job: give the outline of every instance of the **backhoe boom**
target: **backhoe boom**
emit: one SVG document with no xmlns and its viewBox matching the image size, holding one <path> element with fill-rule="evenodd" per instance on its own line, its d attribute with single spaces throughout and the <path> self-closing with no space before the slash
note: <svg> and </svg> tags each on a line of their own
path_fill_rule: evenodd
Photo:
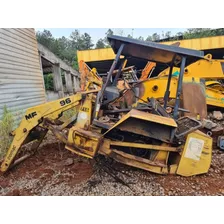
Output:
<svg viewBox="0 0 224 224">
<path fill-rule="evenodd" d="M 59 118 L 62 114 L 65 111 L 75 107 L 79 105 L 82 98 L 82 93 L 77 93 L 77 94 L 40 105 L 27 109 L 27 110 L 19 126 L 12 134 L 14 138 L 6 155 L 1 165 L 1 171 L 4 172 L 9 168 L 16 156 L 19 150 L 23 144 L 35 140 L 38 142 L 34 142 L 31 148 L 33 150 L 37 149 L 49 129 L 43 125 L 44 118 L 49 118 L 47 119 L 53 120 Z M 33 137 L 35 133 L 36 137 Z"/>
</svg>

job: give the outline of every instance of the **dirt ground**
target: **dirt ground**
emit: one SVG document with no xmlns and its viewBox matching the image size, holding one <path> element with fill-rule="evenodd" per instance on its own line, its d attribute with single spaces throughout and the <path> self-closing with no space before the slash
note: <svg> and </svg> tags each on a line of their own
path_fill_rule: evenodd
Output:
<svg viewBox="0 0 224 224">
<path fill-rule="evenodd" d="M 40 148 L 36 154 L 17 166 L 4 175 L 0 174 L 0 195 L 14 196 L 41 195 L 224 195 L 224 153 L 218 150 L 213 150 L 213 156 L 211 168 L 207 174 L 185 178 L 180 176 L 170 175 L 162 176 L 138 169 L 132 168 L 115 162 L 105 169 L 102 164 L 108 164 L 107 160 L 102 158 L 97 161 L 81 158 L 64 149 L 64 147 L 53 139 L 44 143 Z"/>
</svg>

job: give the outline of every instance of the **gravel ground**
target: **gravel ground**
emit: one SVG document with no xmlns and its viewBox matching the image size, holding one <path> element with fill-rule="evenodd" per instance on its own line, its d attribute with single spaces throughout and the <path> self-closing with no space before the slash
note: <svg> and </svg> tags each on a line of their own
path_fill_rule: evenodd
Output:
<svg viewBox="0 0 224 224">
<path fill-rule="evenodd" d="M 169 195 L 224 195 L 224 182 L 223 178 L 224 170 L 224 153 L 218 150 L 213 150 L 213 156 L 211 168 L 207 174 L 187 178 L 175 175 L 159 175 L 142 170 L 129 167 L 115 162 L 108 167 L 112 170 L 105 169 L 105 167 L 94 161 L 78 157 L 63 148 L 63 145 L 58 143 L 52 138 L 48 138 L 48 142 L 42 145 L 37 154 L 16 167 L 6 174 L 0 176 L 0 195 L 119 195 L 156 195 L 160 196 Z M 100 161 L 108 164 L 106 159 L 101 159 Z M 107 173 L 115 174 L 115 178 Z"/>
</svg>

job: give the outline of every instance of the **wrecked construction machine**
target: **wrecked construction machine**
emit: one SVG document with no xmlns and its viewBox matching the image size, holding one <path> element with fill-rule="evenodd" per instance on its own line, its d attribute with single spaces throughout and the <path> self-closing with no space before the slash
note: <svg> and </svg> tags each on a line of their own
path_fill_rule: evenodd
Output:
<svg viewBox="0 0 224 224">
<path fill-rule="evenodd" d="M 93 158 L 100 154 L 113 159 L 118 162 L 134 167 L 160 174 L 176 174 L 184 176 L 189 176 L 207 173 L 211 164 L 212 150 L 212 138 L 198 130 L 201 126 L 201 122 L 190 116 L 181 116 L 187 110 L 180 107 L 186 99 L 184 89 L 190 87 L 183 83 L 184 70 L 188 60 L 195 61 L 204 57 L 204 52 L 172 46 L 166 46 L 158 43 L 146 42 L 118 36 L 109 36 L 108 40 L 116 56 L 105 81 L 101 87 L 91 83 L 81 91 L 74 95 L 27 109 L 26 113 L 19 126 L 12 134 L 14 138 L 1 165 L 1 171 L 5 172 L 18 163 L 29 157 L 31 153 L 19 158 L 21 147 L 27 143 L 32 142 L 30 151 L 34 153 L 37 149 L 49 130 L 54 134 L 56 138 L 65 144 L 65 148 L 78 155 L 89 158 Z M 121 64 L 113 79 L 113 74 L 122 54 L 125 58 L 134 57 L 167 65 L 180 68 L 179 76 L 176 85 L 176 94 L 171 114 L 167 112 L 172 73 L 170 71 L 162 104 L 148 95 L 147 99 L 142 99 L 140 94 L 146 90 L 135 85 L 130 91 L 126 91 L 117 87 L 118 80 L 122 80 L 122 71 L 125 66 Z M 192 91 L 199 91 L 198 95 L 187 100 L 193 105 L 200 105 L 201 111 L 206 110 L 205 96 L 201 93 L 201 84 L 195 83 Z M 59 119 L 65 111 L 74 110 L 78 112 L 62 123 Z M 133 92 L 131 97 L 125 93 Z"/>
<path fill-rule="evenodd" d="M 205 83 L 205 89 L 206 101 L 209 112 L 215 109 L 222 110 L 224 109 L 224 87 L 222 81 L 224 78 L 224 60 L 216 59 L 212 59 L 212 55 L 208 53 L 204 58 L 197 61 L 187 66 L 184 71 L 184 77 L 183 81 L 186 82 L 201 82 L 201 81 Z M 162 98 L 164 94 L 162 94 L 165 90 L 164 83 L 168 77 L 169 72 L 170 68 L 168 68 L 163 71 L 155 78 L 151 78 L 152 90 L 151 95 L 156 98 Z M 172 71 L 171 86 L 174 86 L 170 90 L 170 98 L 175 98 L 176 91 L 175 87 L 179 74 L 179 68 L 174 67 Z"/>
</svg>

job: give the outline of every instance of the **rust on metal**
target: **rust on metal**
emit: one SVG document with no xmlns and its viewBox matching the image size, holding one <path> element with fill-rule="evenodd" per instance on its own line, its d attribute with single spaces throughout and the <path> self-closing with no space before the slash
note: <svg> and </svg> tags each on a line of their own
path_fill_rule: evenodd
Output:
<svg viewBox="0 0 224 224">
<path fill-rule="evenodd" d="M 166 145 L 166 146 L 155 145 L 149 144 L 145 144 L 129 142 L 113 141 L 111 141 L 110 144 L 112 146 L 119 146 L 130 147 L 146 149 L 147 151 L 147 149 L 152 150 L 152 149 L 155 150 L 165 151 L 178 152 L 179 150 L 179 149 L 175 147 L 171 147 Z"/>
<path fill-rule="evenodd" d="M 116 156 L 116 154 L 126 158 L 134 160 L 138 162 L 144 163 L 149 165 L 163 167 L 167 167 L 167 165 L 161 164 L 163 163 L 155 162 L 151 161 L 147 159 L 145 159 L 141 157 L 136 156 L 128 154 L 129 153 L 125 153 L 121 151 L 119 151 L 115 149 L 113 149 L 112 152 L 112 158 L 113 156 L 113 152 L 114 152 Z"/>
<path fill-rule="evenodd" d="M 205 89 L 203 89 L 203 86 L 198 84 L 199 83 L 183 83 L 182 90 L 183 95 L 182 104 L 183 104 L 182 107 L 190 111 L 190 113 L 184 113 L 184 116 L 188 116 L 196 118 L 199 113 L 201 120 L 207 117 L 207 109 L 206 98 Z"/>
</svg>

